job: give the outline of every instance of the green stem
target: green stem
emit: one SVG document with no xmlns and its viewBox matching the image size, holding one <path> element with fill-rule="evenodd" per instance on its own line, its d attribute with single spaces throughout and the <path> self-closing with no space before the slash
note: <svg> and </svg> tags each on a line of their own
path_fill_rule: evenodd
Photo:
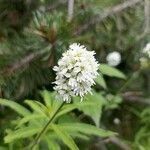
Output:
<svg viewBox="0 0 150 150">
<path fill-rule="evenodd" d="M 34 141 L 33 145 L 31 146 L 31 150 L 37 145 L 41 137 L 46 131 L 49 125 L 53 120 L 59 111 L 63 106 L 65 102 L 63 102 L 58 108 L 56 111 L 47 123 L 41 131 L 37 136 Z"/>
</svg>

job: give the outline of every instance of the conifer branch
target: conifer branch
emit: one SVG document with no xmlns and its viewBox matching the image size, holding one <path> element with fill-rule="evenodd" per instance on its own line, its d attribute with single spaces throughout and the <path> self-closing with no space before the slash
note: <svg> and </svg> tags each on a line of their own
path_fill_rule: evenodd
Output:
<svg viewBox="0 0 150 150">
<path fill-rule="evenodd" d="M 100 141 L 100 145 L 102 143 L 111 143 L 115 145 L 121 150 L 130 150 L 132 149 L 128 146 L 130 145 L 128 145 L 123 142 L 117 137 L 110 137 L 102 141 Z"/>
<path fill-rule="evenodd" d="M 87 30 L 92 26 L 96 24 L 96 23 L 100 23 L 105 20 L 105 19 L 109 17 L 117 14 L 120 13 L 128 8 L 135 6 L 137 4 L 142 2 L 144 0 L 130 0 L 126 1 L 123 3 L 117 5 L 111 8 L 107 8 L 106 11 L 105 9 L 102 15 L 96 15 L 95 18 L 94 16 L 92 20 L 85 24 L 80 27 L 79 28 L 78 30 L 74 32 L 74 35 L 79 35 L 86 31 Z"/>
<path fill-rule="evenodd" d="M 47 6 L 46 11 L 50 11 L 54 10 L 59 7 L 65 4 L 67 4 L 67 0 L 59 0 L 58 2 L 52 5 Z"/>
<path fill-rule="evenodd" d="M 128 0 L 121 4 L 119 4 L 111 8 L 107 8 L 104 12 L 103 15 L 99 15 L 97 16 L 88 23 L 81 26 L 78 30 L 74 32 L 74 35 L 78 35 L 81 34 L 91 27 L 93 25 L 97 23 L 99 23 L 103 21 L 107 18 L 113 15 L 115 15 L 123 11 L 128 8 L 132 7 L 139 3 L 143 1 L 144 0 Z M 28 64 L 34 60 L 42 54 L 43 54 L 43 50 L 40 52 L 33 52 L 25 56 L 20 60 L 17 61 L 12 64 L 8 65 L 7 67 L 0 71 L 0 75 L 5 75 L 9 76 L 11 75 L 17 70 L 21 68 L 27 64 Z M 67 2 L 66 0 L 60 0 L 59 2 L 54 5 L 48 7 L 46 10 L 50 10 L 54 9 Z"/>
<path fill-rule="evenodd" d="M 30 63 L 37 58 L 43 55 L 44 51 L 43 49 L 41 50 L 36 52 L 32 52 L 22 58 L 23 59 L 18 60 L 15 62 L 11 64 L 6 66 L 5 68 L 0 71 L 0 75 L 3 75 L 8 77 L 9 76 L 10 76 L 18 70 L 25 66 L 26 65 Z"/>
<path fill-rule="evenodd" d="M 147 33 L 148 32 L 149 34 L 150 30 L 150 1 L 149 0 L 145 0 L 144 7 L 145 20 L 145 24 L 144 33 Z"/>
<path fill-rule="evenodd" d="M 135 94 L 137 93 L 134 92 L 126 92 L 122 94 L 123 98 L 124 101 L 127 102 L 140 104 L 144 106 L 150 106 L 150 99 L 145 99 L 141 96 Z"/>
<path fill-rule="evenodd" d="M 72 18 L 73 20 L 74 10 L 74 0 L 68 0 L 68 16 L 67 21 L 70 22 L 71 22 Z"/>
</svg>

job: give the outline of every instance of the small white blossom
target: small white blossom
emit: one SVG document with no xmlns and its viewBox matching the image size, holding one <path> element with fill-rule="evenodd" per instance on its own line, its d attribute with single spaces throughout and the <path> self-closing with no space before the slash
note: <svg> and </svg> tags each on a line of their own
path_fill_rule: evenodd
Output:
<svg viewBox="0 0 150 150">
<path fill-rule="evenodd" d="M 148 68 L 149 68 L 150 64 L 150 43 L 145 44 L 147 45 L 142 49 L 142 55 L 139 59 L 141 64 L 141 67 L 145 69 Z"/>
<path fill-rule="evenodd" d="M 150 43 L 147 43 L 147 44 L 144 48 L 142 52 L 147 55 L 148 55 L 149 59 L 150 57 Z"/>
<path fill-rule="evenodd" d="M 113 124 L 119 125 L 121 122 L 119 118 L 114 118 L 113 122 L 115 123 Z"/>
<path fill-rule="evenodd" d="M 86 47 L 82 45 L 75 43 L 74 43 L 69 46 L 69 50 L 64 53 L 63 52 L 63 56 L 58 62 L 58 66 L 56 66 L 52 69 L 55 71 L 56 71 L 56 78 L 54 90 L 58 93 L 58 96 L 64 100 L 64 101 L 69 102 L 71 101 L 71 97 L 78 96 L 80 96 L 82 101 L 83 96 L 88 93 L 91 92 L 91 86 L 95 84 L 94 79 L 97 77 L 98 73 L 97 71 L 98 69 L 99 64 L 98 63 L 94 57 L 95 53 L 94 51 L 87 51 Z"/>
<path fill-rule="evenodd" d="M 109 53 L 106 58 L 107 61 L 110 66 L 116 66 L 120 64 L 121 60 L 121 56 L 119 52 L 114 51 L 114 52 Z"/>
<path fill-rule="evenodd" d="M 143 57 L 141 57 L 140 60 L 141 63 L 146 63 L 147 62 L 147 58 Z"/>
</svg>

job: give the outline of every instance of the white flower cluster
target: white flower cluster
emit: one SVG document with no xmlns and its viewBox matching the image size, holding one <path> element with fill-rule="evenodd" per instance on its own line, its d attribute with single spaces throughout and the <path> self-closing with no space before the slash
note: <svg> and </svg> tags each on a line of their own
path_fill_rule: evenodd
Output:
<svg viewBox="0 0 150 150">
<path fill-rule="evenodd" d="M 121 56 L 119 52 L 115 51 L 110 53 L 109 53 L 106 58 L 107 61 L 110 66 L 116 66 L 120 64 L 121 60 Z"/>
<path fill-rule="evenodd" d="M 99 64 L 98 63 L 94 57 L 95 53 L 94 51 L 87 51 L 86 47 L 82 45 L 76 43 L 72 43 L 74 44 L 70 45 L 69 50 L 64 53 L 63 52 L 63 56 L 58 62 L 58 66 L 54 66 L 53 70 L 56 71 L 56 81 L 54 82 L 56 85 L 54 88 L 54 90 L 58 93 L 59 97 L 63 99 L 64 101 L 69 102 L 71 101 L 71 97 L 78 96 L 80 96 L 82 101 L 83 96 L 89 92 L 91 93 L 91 86 L 95 84 L 94 79 L 97 77 L 98 73 L 97 71 L 98 69 Z"/>
<path fill-rule="evenodd" d="M 150 43 L 147 43 L 147 44 L 144 48 L 142 52 L 145 54 L 150 58 Z"/>
</svg>

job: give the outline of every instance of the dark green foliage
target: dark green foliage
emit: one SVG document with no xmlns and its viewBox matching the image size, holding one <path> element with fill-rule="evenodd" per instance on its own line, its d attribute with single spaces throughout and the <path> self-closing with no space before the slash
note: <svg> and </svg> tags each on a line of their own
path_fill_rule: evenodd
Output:
<svg viewBox="0 0 150 150">
<path fill-rule="evenodd" d="M 62 9 L 58 7 L 50 12 L 45 12 L 44 5 L 35 12 L 38 1 L 20 1 L 22 0 L 10 1 L 1 1 L 1 8 L 2 12 L 8 7 L 11 11 L 16 10 L 18 11 L 19 15 L 24 15 L 19 17 L 19 21 L 17 25 L 16 24 L 17 28 L 21 27 L 23 30 L 18 34 L 16 29 L 9 20 L 6 16 L 2 17 L 3 20 L 0 23 L 4 24 L 5 30 L 2 24 L 1 29 L 3 33 L 1 36 L 0 57 L 0 68 L 1 66 L 0 75 L 1 73 L 0 82 L 1 84 L 5 84 L 8 90 L 4 90 L 5 92 L 13 94 L 3 94 L 8 96 L 7 98 L 14 96 L 14 98 L 20 98 L 15 96 L 14 90 L 9 91 L 9 89 L 12 89 L 12 83 L 15 90 L 20 89 L 21 85 L 29 79 L 29 85 L 24 85 L 21 89 L 24 87 L 28 87 L 29 91 L 35 90 L 37 87 L 45 85 L 45 83 L 49 84 L 53 80 L 54 76 L 50 76 L 49 67 L 53 66 L 61 56 L 61 53 L 67 48 L 68 44 L 74 42 L 78 42 L 82 43 L 95 50 L 97 54 L 96 58 L 102 62 L 106 62 L 105 57 L 108 52 L 115 50 L 121 52 L 122 56 L 122 64 L 118 67 L 123 68 L 128 72 L 137 68 L 137 66 L 133 63 L 137 61 L 137 56 L 135 51 L 140 50 L 141 45 L 138 40 L 139 34 L 143 32 L 141 26 L 143 23 L 143 8 L 139 6 L 136 10 L 136 8 L 130 9 L 118 15 L 114 16 L 110 18 L 106 18 L 101 24 L 97 23 L 92 26 L 83 34 L 76 36 L 75 34 L 77 30 L 81 28 L 83 24 L 87 23 L 91 20 L 98 15 L 103 16 L 103 12 L 108 6 L 112 6 L 120 2 L 115 0 L 113 1 L 100 2 L 94 1 L 77 1 L 74 9 L 75 13 L 73 20 L 69 24 L 66 20 L 66 6 L 62 5 Z M 45 49 L 48 45 L 50 46 L 45 54 L 39 56 L 26 63 L 25 62 L 23 66 L 13 70 L 15 70 L 12 77 L 12 73 L 8 78 L 6 74 L 10 74 L 11 68 L 14 62 L 19 62 L 32 53 L 37 53 Z M 57 2 L 51 1 L 46 2 L 47 7 L 52 5 L 57 6 Z M 24 97 L 29 94 L 28 90 L 22 92 Z M 11 30 L 7 36 L 4 33 L 8 33 L 9 29 Z M 26 20 L 30 20 L 30 25 L 28 21 L 23 21 Z M 127 55 L 130 53 L 130 56 Z M 136 30 L 137 32 L 133 32 Z M 59 7 L 59 0 L 58 5 Z"/>
<path fill-rule="evenodd" d="M 32 18 L 32 12 L 37 8 L 39 1 L 40 0 L 0 0 L 0 25 L 1 27 L 0 32 L 6 32 L 10 30 L 11 31 L 12 29 L 19 30 L 26 26 Z"/>
<path fill-rule="evenodd" d="M 99 120 L 94 123 L 98 123 L 100 118 L 101 114 L 98 116 L 93 116 L 93 115 L 89 109 L 86 108 L 91 107 L 96 107 L 100 109 L 96 109 L 95 114 L 98 113 L 97 114 L 102 111 L 102 106 L 104 106 L 104 98 L 100 99 L 99 99 L 98 95 L 101 96 L 101 94 L 95 93 L 95 95 L 93 96 L 87 96 L 88 100 L 83 102 L 81 106 L 81 101 L 75 101 L 75 103 L 69 104 L 65 104 L 57 113 L 57 114 L 53 120 L 53 121 L 49 126 L 46 134 L 41 137 L 42 138 L 40 143 L 44 142 L 45 140 L 46 145 L 43 147 L 52 147 L 54 146 L 53 142 L 55 142 L 55 146 L 60 147 L 59 142 L 60 140 L 72 150 L 77 150 L 78 148 L 73 139 L 74 138 L 80 138 L 86 140 L 88 140 L 91 135 L 99 136 L 102 137 L 106 137 L 110 136 L 115 135 L 115 133 L 98 128 L 97 128 L 93 125 L 82 123 L 76 118 L 75 114 L 71 113 L 71 111 L 77 109 L 81 110 L 86 114 L 87 114 L 94 119 L 92 120 Z M 15 145 L 11 148 L 19 148 L 18 146 L 18 140 L 22 143 L 22 147 L 19 147 L 21 148 L 25 146 L 27 149 L 34 144 L 34 140 L 32 143 L 32 137 L 40 132 L 44 126 L 47 122 L 53 115 L 58 109 L 62 103 L 62 102 L 56 99 L 55 98 L 56 95 L 45 90 L 45 91 L 41 92 L 41 94 L 43 98 L 44 103 L 42 103 L 38 101 L 29 100 L 25 100 L 25 104 L 29 106 L 30 108 L 31 109 L 27 109 L 27 108 L 20 105 L 15 102 L 4 99 L 0 99 L 0 103 L 1 105 L 6 106 L 16 111 L 21 118 L 18 119 L 13 121 L 12 126 L 14 125 L 15 126 L 15 130 L 8 129 L 6 130 L 7 134 L 4 139 L 5 143 L 12 143 Z M 26 140 L 26 142 L 30 144 L 28 145 L 24 145 Z M 45 139 L 53 139 L 49 141 Z M 25 138 L 24 142 L 21 140 Z M 95 97 L 97 100 L 94 102 Z M 72 116 L 72 119 L 70 119 L 70 116 Z M 68 120 L 68 116 L 69 118 L 69 123 Z M 39 147 L 40 145 L 41 144 L 37 145 Z"/>
<path fill-rule="evenodd" d="M 54 121 L 57 125 L 51 127 L 50 133 L 54 133 L 51 135 L 46 135 L 45 139 L 41 142 L 41 150 L 47 142 L 48 149 L 53 150 L 60 149 L 60 144 L 64 149 L 66 148 L 62 143 L 62 141 L 69 147 L 75 147 L 74 142 L 70 136 L 74 137 L 78 137 L 75 141 L 83 146 L 87 144 L 93 148 L 104 145 L 109 150 L 118 149 L 113 142 L 105 144 L 105 139 L 93 139 L 92 141 L 78 140 L 78 138 L 87 139 L 86 135 L 79 132 L 78 134 L 73 132 L 74 129 L 68 125 L 67 131 L 63 132 L 64 126 L 60 128 L 57 124 L 66 123 L 75 123 L 84 122 L 111 129 L 119 133 L 119 138 L 125 143 L 131 146 L 131 148 L 138 150 L 148 150 L 150 146 L 149 135 L 150 123 L 149 125 L 149 107 L 150 79 L 149 66 L 141 67 L 139 59 L 142 55 L 141 52 L 143 48 L 150 40 L 150 33 L 145 31 L 144 0 L 124 9 L 122 9 L 124 3 L 128 2 L 130 3 L 135 0 L 124 1 L 126 0 L 75 0 L 73 19 L 69 23 L 67 20 L 67 0 L 0 0 L 0 98 L 10 99 L 10 106 L 8 101 L 2 105 L 13 107 L 13 101 L 17 101 L 22 106 L 22 100 L 26 98 L 41 99 L 39 95 L 39 90 L 47 89 L 53 91 L 53 83 L 55 76 L 52 67 L 56 65 L 63 52 L 67 50 L 69 45 L 74 42 L 78 42 L 87 46 L 89 50 L 95 50 L 96 54 L 96 58 L 100 63 L 100 75 L 96 80 L 94 96 L 87 96 L 87 101 L 84 103 L 80 103 L 78 98 L 75 98 L 76 101 L 71 104 L 67 104 L 62 112 L 67 114 L 62 116 Z M 36 134 L 40 130 L 36 128 L 33 129 L 28 118 L 38 122 L 40 112 L 47 109 L 48 105 L 52 105 L 53 101 L 49 100 L 51 96 L 47 93 L 42 95 L 45 101 L 40 103 L 36 101 L 26 101 L 23 107 L 29 111 L 32 118 L 20 117 L 11 111 L 0 105 L 0 133 L 1 139 L 5 136 L 3 130 L 10 127 L 12 131 L 8 131 L 5 140 L 12 141 L 11 132 L 17 133 L 20 130 L 19 134 L 26 134 L 25 129 L 29 129 L 28 135 Z M 113 51 L 117 51 L 121 53 L 122 59 L 121 64 L 115 68 L 106 65 L 106 57 L 108 53 Z M 25 143 L 23 139 L 7 146 L 10 148 L 13 147 L 20 149 L 24 145 L 33 141 L 32 135 Z M 114 123 L 114 118 L 119 118 L 120 122 L 118 125 Z M 2 140 L 0 140 L 0 149 L 6 146 Z M 41 126 L 45 124 L 46 120 L 40 118 Z M 122 10 L 114 14 L 116 7 Z M 13 120 L 11 125 L 8 123 L 10 119 Z M 15 124 L 22 121 L 19 127 Z M 76 128 L 81 131 L 77 123 Z M 65 140 L 60 140 L 64 136 Z M 38 106 L 33 108 L 31 105 Z M 27 112 L 22 110 L 22 113 Z M 143 107 L 144 105 L 148 108 Z"/>
</svg>

